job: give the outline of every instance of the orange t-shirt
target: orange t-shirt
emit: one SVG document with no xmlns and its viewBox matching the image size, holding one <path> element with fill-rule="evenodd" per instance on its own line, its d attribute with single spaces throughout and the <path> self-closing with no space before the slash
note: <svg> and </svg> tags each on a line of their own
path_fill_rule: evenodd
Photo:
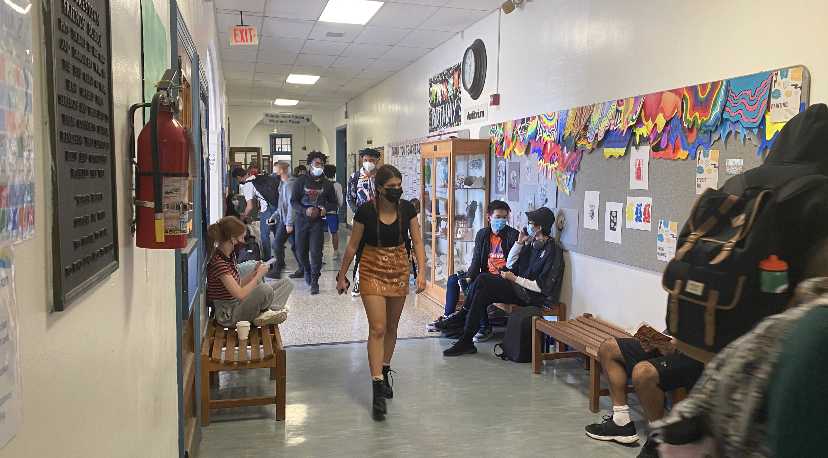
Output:
<svg viewBox="0 0 828 458">
<path fill-rule="evenodd" d="M 490 252 L 488 258 L 488 271 L 493 274 L 497 274 L 502 269 L 506 266 L 507 260 L 502 248 L 502 240 L 500 236 L 493 232 L 490 234 Z"/>
</svg>

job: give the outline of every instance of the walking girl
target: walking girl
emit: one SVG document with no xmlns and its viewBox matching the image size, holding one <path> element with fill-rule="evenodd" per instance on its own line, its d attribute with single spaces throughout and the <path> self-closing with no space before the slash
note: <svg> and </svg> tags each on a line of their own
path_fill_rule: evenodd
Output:
<svg viewBox="0 0 828 458">
<path fill-rule="evenodd" d="M 367 346 L 373 393 L 372 416 L 377 421 L 384 420 L 386 412 L 386 400 L 394 397 L 389 375 L 391 371 L 390 366 L 396 343 L 398 325 L 408 291 L 411 268 L 406 243 L 412 241 L 417 265 L 425 266 L 425 255 L 422 234 L 415 209 L 409 201 L 401 200 L 402 190 L 402 176 L 398 169 L 390 165 L 382 165 L 375 173 L 376 199 L 363 205 L 356 211 L 351 237 L 345 251 L 337 278 L 337 289 L 340 295 L 349 289 L 347 273 L 356 251 L 362 247 L 362 253 L 359 265 L 360 292 L 369 324 L 369 334 Z M 416 292 L 420 294 L 425 288 L 425 277 L 419 276 L 416 282 Z"/>
</svg>

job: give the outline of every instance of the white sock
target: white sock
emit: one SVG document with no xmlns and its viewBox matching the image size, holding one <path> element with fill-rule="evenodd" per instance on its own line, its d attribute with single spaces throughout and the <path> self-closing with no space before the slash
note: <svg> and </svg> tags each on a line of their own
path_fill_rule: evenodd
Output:
<svg viewBox="0 0 828 458">
<path fill-rule="evenodd" d="M 385 378 L 381 375 L 377 376 L 372 377 L 372 381 L 383 381 L 384 379 Z"/>
<path fill-rule="evenodd" d="M 612 418 L 614 423 L 619 426 L 624 426 L 630 423 L 631 419 L 629 413 L 629 405 L 624 405 L 622 406 L 613 406 L 613 414 Z"/>
</svg>

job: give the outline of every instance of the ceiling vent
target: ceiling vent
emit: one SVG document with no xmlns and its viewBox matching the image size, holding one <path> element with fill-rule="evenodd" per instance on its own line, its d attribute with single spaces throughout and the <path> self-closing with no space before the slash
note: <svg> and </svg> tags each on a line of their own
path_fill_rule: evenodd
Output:
<svg viewBox="0 0 828 458">
<path fill-rule="evenodd" d="M 326 35 L 326 37 L 331 38 L 340 38 L 344 37 L 344 33 L 342 32 L 327 32 Z"/>
</svg>

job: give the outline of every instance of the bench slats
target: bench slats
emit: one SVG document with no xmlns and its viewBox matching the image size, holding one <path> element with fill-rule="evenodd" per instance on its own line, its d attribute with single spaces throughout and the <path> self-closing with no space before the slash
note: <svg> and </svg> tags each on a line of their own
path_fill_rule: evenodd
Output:
<svg viewBox="0 0 828 458">
<path fill-rule="evenodd" d="M 571 327 L 576 330 L 585 341 L 599 346 L 606 340 L 613 337 L 609 334 L 591 327 L 577 320 L 573 320 L 566 323 Z"/>
<path fill-rule="evenodd" d="M 263 359 L 268 359 L 273 357 L 273 353 L 272 338 L 269 332 L 269 326 L 264 326 L 261 328 L 262 336 L 263 348 L 264 350 Z"/>
<path fill-rule="evenodd" d="M 215 361 L 221 361 L 221 356 L 222 348 L 224 344 L 225 334 L 225 328 L 216 328 L 215 336 L 212 349 L 211 359 Z"/>
<path fill-rule="evenodd" d="M 225 352 L 225 360 L 229 362 L 236 362 L 237 360 L 236 356 L 237 338 L 237 334 L 235 330 L 230 329 L 227 333 L 227 342 Z"/>
<path fill-rule="evenodd" d="M 600 330 L 614 337 L 624 338 L 625 337 L 631 337 L 631 335 L 622 329 L 619 328 L 599 319 L 592 317 L 579 317 L 575 319 L 589 326 Z"/>
<path fill-rule="evenodd" d="M 202 356 L 207 356 L 209 357 L 216 328 L 215 323 L 211 320 L 208 325 L 204 340 L 202 343 Z"/>
<path fill-rule="evenodd" d="M 279 351 L 283 350 L 283 344 L 281 335 L 278 326 L 274 325 L 271 325 L 272 329 L 272 332 L 274 336 L 274 349 L 275 351 Z"/>
<path fill-rule="evenodd" d="M 255 362 L 261 361 L 260 350 L 259 332 L 258 328 L 251 328 L 250 334 L 251 356 L 251 360 Z"/>
</svg>

